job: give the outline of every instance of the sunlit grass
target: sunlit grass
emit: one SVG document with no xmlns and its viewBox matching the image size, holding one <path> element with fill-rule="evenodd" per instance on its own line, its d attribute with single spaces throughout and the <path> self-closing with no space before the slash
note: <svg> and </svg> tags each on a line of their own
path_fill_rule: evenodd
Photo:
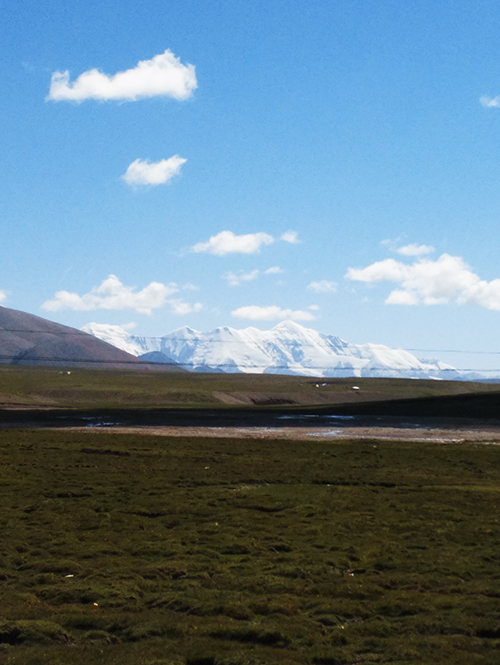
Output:
<svg viewBox="0 0 500 665">
<path fill-rule="evenodd" d="M 148 371 L 75 369 L 12 367 L 0 365 L 0 405 L 5 407 L 58 408 L 111 408 L 144 409 L 176 407 L 228 408 L 235 407 L 324 404 L 419 397 L 433 397 L 445 395 L 498 392 L 498 386 L 468 382 L 392 379 L 330 379 L 320 381 L 306 377 L 272 375 L 180 373 Z M 357 393 L 351 389 L 354 384 L 361 388 Z"/>
</svg>

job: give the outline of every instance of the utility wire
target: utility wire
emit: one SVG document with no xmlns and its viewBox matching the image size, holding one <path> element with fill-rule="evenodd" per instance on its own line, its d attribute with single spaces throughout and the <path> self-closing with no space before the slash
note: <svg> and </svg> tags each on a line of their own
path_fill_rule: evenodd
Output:
<svg viewBox="0 0 500 665">
<path fill-rule="evenodd" d="M 43 334 L 59 336 L 81 336 L 83 337 L 90 336 L 101 341 L 106 341 L 89 333 L 82 331 L 75 330 L 74 332 L 58 331 L 29 330 L 21 329 L 8 329 L 0 327 L 0 334 L 10 332 L 14 333 L 39 334 Z M 430 349 L 408 348 L 401 349 L 409 352 L 430 353 L 451 353 L 481 355 L 500 355 L 500 351 L 475 351 L 455 349 Z M 169 341 L 179 341 L 190 342 L 189 338 L 184 337 L 138 336 L 131 336 L 131 342 L 135 339 L 148 340 L 161 340 L 166 338 Z M 227 344 L 236 344 L 245 345 L 248 343 L 244 340 L 223 340 L 216 338 L 204 338 L 204 342 Z M 299 344 L 302 347 L 316 348 L 315 344 L 304 342 Z M 372 344 L 376 346 L 385 346 L 383 345 Z M 352 344 L 346 343 L 347 347 Z M 355 346 L 366 346 L 364 344 Z"/>
<path fill-rule="evenodd" d="M 90 334 L 76 329 L 73 331 L 55 331 L 37 330 L 15 329 L 11 329 L 0 327 L 0 333 L 6 332 L 23 333 L 47 334 L 52 335 L 74 335 L 85 336 Z"/>
<path fill-rule="evenodd" d="M 139 358 L 135 360 L 117 360 L 74 358 L 64 358 L 45 356 L 39 356 L 26 359 L 19 355 L 15 356 L 0 355 L 0 364 L 20 365 L 44 362 L 68 364 L 82 363 L 86 364 L 113 365 L 131 365 L 135 367 L 155 365 L 159 368 L 169 366 L 174 368 L 179 367 L 191 369 L 198 368 L 204 368 L 210 370 L 214 370 L 226 368 L 234 370 L 236 366 L 240 369 L 275 370 L 290 370 L 290 365 L 272 365 L 242 364 L 227 363 L 215 364 L 202 364 L 175 362 L 177 361 L 157 363 Z M 494 372 L 500 375 L 500 369 L 464 368 L 459 369 L 451 368 L 444 368 L 437 371 L 441 373 L 486 372 Z M 303 368 L 312 371 L 320 372 L 328 370 L 340 372 L 346 372 L 346 376 L 323 378 L 349 378 L 347 372 L 354 372 L 356 368 L 337 368 L 330 365 L 322 367 L 313 366 Z M 370 365 L 369 371 L 392 371 L 388 366 L 376 366 Z M 363 371 L 363 365 L 358 370 Z M 399 371 L 393 367 L 393 371 Z"/>
<path fill-rule="evenodd" d="M 69 363 L 102 364 L 124 365 L 129 364 L 137 367 L 141 365 L 152 365 L 188 368 L 201 367 L 214 370 L 235 369 L 235 363 L 201 364 L 177 362 L 156 363 L 140 358 L 136 360 L 115 360 L 75 358 L 57 358 L 46 356 L 40 356 L 35 358 L 28 358 L 33 362 Z M 89 336 L 100 339 L 83 331 L 51 331 L 18 329 L 14 328 L 10 329 L 0 327 L 0 333 L 45 334 L 53 336 L 80 336 L 85 337 Z M 451 353 L 485 355 L 500 355 L 500 351 L 471 351 L 444 349 L 404 349 L 408 351 L 423 353 Z M 269 369 L 278 370 L 290 370 L 289 365 L 247 364 L 239 363 L 237 368 L 261 370 Z M 466 368 L 444 368 L 438 371 L 445 373 L 468 372 L 491 372 L 500 374 L 500 369 Z M 11 356 L 0 354 L 0 360 L 12 364 L 20 364 L 24 361 L 22 355 Z M 336 368 L 329 365 L 322 367 L 315 366 L 304 368 L 313 371 L 337 370 L 337 372 L 354 371 L 350 368 Z M 246 344 L 245 340 L 224 340 L 213 338 L 204 338 L 207 342 L 225 344 Z M 372 366 L 368 369 L 372 371 L 388 371 L 388 366 Z M 168 341 L 190 341 L 184 337 L 168 337 Z M 154 340 L 162 340 L 162 337 L 143 336 L 139 339 Z M 314 344 L 304 342 L 299 346 L 313 348 Z"/>
</svg>

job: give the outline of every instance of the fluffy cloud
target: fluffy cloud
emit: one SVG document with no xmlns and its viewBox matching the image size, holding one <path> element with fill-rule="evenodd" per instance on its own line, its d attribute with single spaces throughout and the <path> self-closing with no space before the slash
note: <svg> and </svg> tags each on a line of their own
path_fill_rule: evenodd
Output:
<svg viewBox="0 0 500 665">
<path fill-rule="evenodd" d="M 280 268 L 276 266 L 265 270 L 261 273 L 257 268 L 247 273 L 241 272 L 239 274 L 232 272 L 228 272 L 222 276 L 227 280 L 229 286 L 239 286 L 241 283 L 256 280 L 261 274 L 263 275 L 278 274 L 284 271 Z"/>
<path fill-rule="evenodd" d="M 168 303 L 172 310 L 174 314 L 181 315 L 185 315 L 199 312 L 203 307 L 201 303 L 195 303 L 193 306 L 179 299 L 172 299 L 168 301 Z"/>
<path fill-rule="evenodd" d="M 179 174 L 182 166 L 187 160 L 178 155 L 174 155 L 168 159 L 165 159 L 158 162 L 151 163 L 146 160 L 137 159 L 130 164 L 122 178 L 128 185 L 156 185 L 163 184 L 171 180 L 175 175 Z"/>
<path fill-rule="evenodd" d="M 491 310 L 500 310 L 500 278 L 489 282 L 480 279 L 461 258 L 444 254 L 434 261 L 421 259 L 410 265 L 391 259 L 378 262 L 361 269 L 350 268 L 345 276 L 349 279 L 370 283 L 388 281 L 399 284 L 401 288 L 396 289 L 391 292 L 385 302 L 391 304 L 415 305 L 419 304 L 430 305 L 450 303 L 476 305 Z"/>
<path fill-rule="evenodd" d="M 152 282 L 141 290 L 137 292 L 134 287 L 124 286 L 115 275 L 111 275 L 98 286 L 94 287 L 90 292 L 81 296 L 67 291 L 60 291 L 55 294 L 55 298 L 42 303 L 42 309 L 53 312 L 63 309 L 69 309 L 77 311 L 108 310 L 120 310 L 131 309 L 143 314 L 151 314 L 153 309 L 158 309 L 165 305 L 169 296 L 178 290 L 175 284 L 166 285 L 158 282 Z"/>
<path fill-rule="evenodd" d="M 230 253 L 252 254 L 258 252 L 262 245 L 268 245 L 274 243 L 274 237 L 262 232 L 251 234 L 236 235 L 230 231 L 223 231 L 204 242 L 198 243 L 192 247 L 192 251 L 198 253 L 208 253 L 221 256 Z"/>
<path fill-rule="evenodd" d="M 280 239 L 284 241 L 292 244 L 296 244 L 300 242 L 298 238 L 298 232 L 289 230 L 281 235 Z"/>
<path fill-rule="evenodd" d="M 55 101 L 72 101 L 79 102 L 87 99 L 106 100 L 121 100 L 134 101 L 138 99 L 160 96 L 168 96 L 180 100 L 189 98 L 193 90 L 197 88 L 197 83 L 194 66 L 190 64 L 184 66 L 180 61 L 168 48 L 164 53 L 155 56 L 150 60 L 140 61 L 135 68 L 131 69 L 109 76 L 95 68 L 81 74 L 74 82 L 70 83 L 69 78 L 69 71 L 52 73 L 50 90 L 47 99 Z"/>
<path fill-rule="evenodd" d="M 432 253 L 434 252 L 434 248 L 432 246 L 424 245 L 418 245 L 414 243 L 404 246 L 400 247 L 396 249 L 396 252 L 404 256 L 420 256 Z"/>
<path fill-rule="evenodd" d="M 6 292 L 2 290 L 0 290 L 0 302 L 6 301 L 5 300 L 7 296 Z"/>
<path fill-rule="evenodd" d="M 400 238 L 395 239 L 387 239 L 382 241 L 381 244 L 386 247 L 392 252 L 395 252 L 403 256 L 420 256 L 432 253 L 435 251 L 433 246 L 427 245 L 419 245 L 415 243 L 411 243 L 403 246 L 399 246 Z"/>
<path fill-rule="evenodd" d="M 318 281 L 313 281 L 306 287 L 310 290 L 317 293 L 329 293 L 337 291 L 337 284 L 332 281 L 323 280 Z"/>
<path fill-rule="evenodd" d="M 229 286 L 239 286 L 242 282 L 253 281 L 259 276 L 260 272 L 257 268 L 247 273 L 242 273 L 238 274 L 231 272 L 227 273 L 222 277 L 228 281 Z"/>
<path fill-rule="evenodd" d="M 261 232 L 252 234 L 237 235 L 230 231 L 223 231 L 204 242 L 198 243 L 191 248 L 191 251 L 199 253 L 203 252 L 218 255 L 224 255 L 230 253 L 235 253 L 250 254 L 258 252 L 262 245 L 267 245 L 271 244 L 275 241 L 274 237 L 266 233 Z M 296 231 L 287 231 L 280 236 L 280 240 L 293 244 L 299 243 Z"/>
<path fill-rule="evenodd" d="M 484 96 L 480 98 L 480 102 L 484 107 L 491 108 L 496 108 L 500 107 L 500 97 L 498 96 L 494 98 L 491 98 L 487 96 Z"/>
<path fill-rule="evenodd" d="M 311 312 L 300 310 L 283 309 L 277 306 L 269 306 L 265 307 L 257 306 L 244 306 L 232 311 L 231 315 L 236 318 L 243 319 L 268 321 L 273 320 L 289 320 L 304 321 L 313 320 L 316 318 Z"/>
</svg>

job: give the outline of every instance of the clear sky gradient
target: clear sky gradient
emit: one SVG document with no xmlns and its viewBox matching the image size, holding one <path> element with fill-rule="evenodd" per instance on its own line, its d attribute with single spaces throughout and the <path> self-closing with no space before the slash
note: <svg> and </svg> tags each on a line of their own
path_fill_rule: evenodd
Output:
<svg viewBox="0 0 500 665">
<path fill-rule="evenodd" d="M 221 326 L 269 328 L 286 318 L 355 343 L 378 342 L 394 347 L 430 350 L 415 355 L 436 356 L 460 367 L 500 369 L 500 97 L 500 5 L 494 0 L 365 0 L 154 0 L 46 1 L 7 0 L 0 9 L 3 102 L 0 108 L 2 155 L 0 298 L 2 304 L 76 327 L 92 322 L 133 325 L 135 334 L 159 336 L 185 324 L 202 331 Z M 473 354 L 429 353 L 433 349 L 477 352 Z"/>
</svg>

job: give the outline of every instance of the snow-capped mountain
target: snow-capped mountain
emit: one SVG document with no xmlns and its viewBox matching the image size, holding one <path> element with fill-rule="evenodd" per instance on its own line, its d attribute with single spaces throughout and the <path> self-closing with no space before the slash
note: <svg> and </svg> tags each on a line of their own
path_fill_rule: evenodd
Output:
<svg viewBox="0 0 500 665">
<path fill-rule="evenodd" d="M 178 363 L 185 368 L 196 371 L 292 374 L 316 377 L 342 377 L 347 376 L 368 377 L 435 378 L 455 379 L 462 378 L 461 373 L 454 368 L 437 360 L 420 360 L 405 350 L 391 348 L 378 344 L 351 344 L 335 336 L 323 334 L 290 321 L 284 321 L 266 332 L 252 327 L 240 330 L 227 327 L 221 327 L 206 333 L 196 331 L 188 327 L 179 328 L 162 337 L 149 338 L 130 335 L 123 327 L 92 323 L 81 329 L 136 356 L 157 352 Z"/>
<path fill-rule="evenodd" d="M 131 336 L 129 332 L 121 326 L 104 324 L 90 323 L 81 328 L 82 331 L 90 334 L 126 352 L 135 356 L 139 356 L 151 351 L 157 351 L 158 347 L 157 342 L 162 338 L 142 338 Z"/>
</svg>

